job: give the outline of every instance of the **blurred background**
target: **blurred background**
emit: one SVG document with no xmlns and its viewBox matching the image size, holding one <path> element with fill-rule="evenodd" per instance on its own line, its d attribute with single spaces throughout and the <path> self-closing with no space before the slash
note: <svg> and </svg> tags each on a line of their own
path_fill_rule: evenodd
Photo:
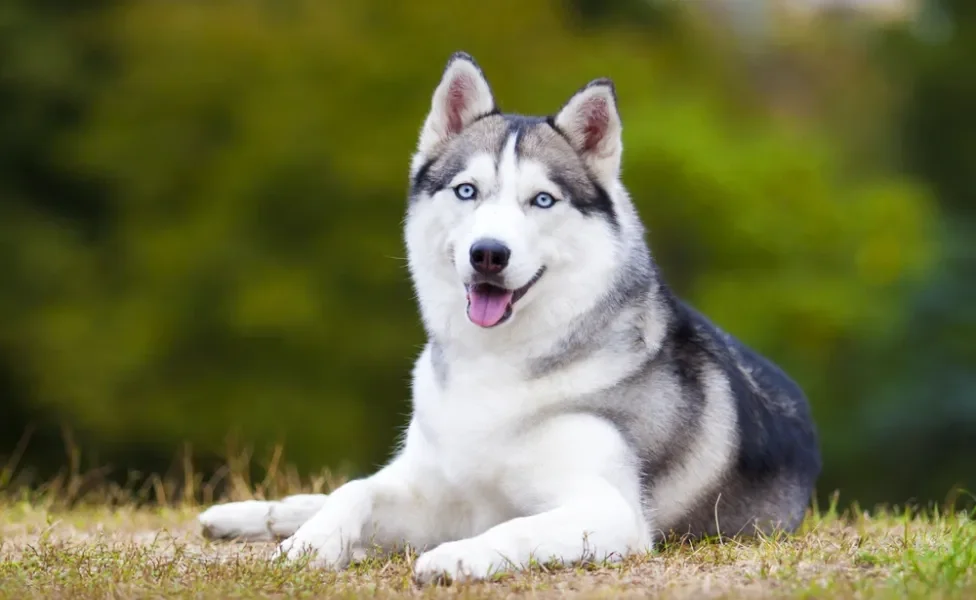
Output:
<svg viewBox="0 0 976 600">
<path fill-rule="evenodd" d="M 0 456 L 2 487 L 43 482 L 71 462 L 122 481 L 136 472 L 168 472 L 189 449 L 199 469 L 214 469 L 236 447 L 266 458 L 279 443 L 298 470 L 365 474 L 384 461 L 409 412 L 409 371 L 424 341 L 406 269 L 401 234 L 409 159 L 447 57 L 464 48 L 481 63 L 505 111 L 551 114 L 581 85 L 600 75 L 616 80 L 624 128 L 624 177 L 649 228 L 649 242 L 671 285 L 723 327 L 783 365 L 806 389 L 820 430 L 825 466 L 817 493 L 825 499 L 838 489 L 842 503 L 942 502 L 957 485 L 976 492 L 976 3 L 970 0 L 870 1 L 438 0 L 393 3 L 376 0 L 212 0 L 197 2 L 82 0 L 7 0 L 0 4 Z"/>
</svg>

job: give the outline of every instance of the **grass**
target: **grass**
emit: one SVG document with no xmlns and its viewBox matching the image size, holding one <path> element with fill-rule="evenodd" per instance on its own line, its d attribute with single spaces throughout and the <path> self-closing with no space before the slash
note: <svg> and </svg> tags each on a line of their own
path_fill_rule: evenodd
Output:
<svg viewBox="0 0 976 600">
<path fill-rule="evenodd" d="M 855 507 L 840 513 L 835 504 L 824 510 L 812 509 L 798 534 L 760 539 L 716 540 L 692 543 L 670 542 L 650 555 L 629 558 L 621 564 L 552 569 L 542 567 L 487 583 L 420 588 L 410 580 L 412 556 L 368 560 L 338 574 L 295 564 L 270 563 L 271 543 L 210 542 L 202 537 L 194 519 L 204 501 L 209 504 L 217 486 L 196 476 L 184 476 L 179 483 L 152 476 L 138 486 L 93 485 L 85 478 L 71 473 L 34 492 L 14 492 L 9 471 L 0 480 L 9 485 L 0 491 L 0 598 L 65 597 L 77 598 L 163 597 L 429 597 L 502 598 L 535 597 L 786 598 L 976 598 L 976 518 L 963 512 L 878 509 L 869 514 Z M 263 481 L 253 484 L 242 475 L 241 462 L 225 469 L 222 498 L 264 497 L 332 488 L 337 482 L 325 476 L 305 481 L 280 467 L 274 458 Z"/>
</svg>

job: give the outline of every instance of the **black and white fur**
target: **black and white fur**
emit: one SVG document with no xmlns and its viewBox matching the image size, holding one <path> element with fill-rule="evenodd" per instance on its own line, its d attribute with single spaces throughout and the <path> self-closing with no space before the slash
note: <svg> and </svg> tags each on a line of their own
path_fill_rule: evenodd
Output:
<svg viewBox="0 0 976 600">
<path fill-rule="evenodd" d="M 622 143 L 614 86 L 599 79 L 580 89 L 553 117 L 536 118 L 500 113 L 480 68 L 470 56 L 460 52 L 451 58 L 434 95 L 413 161 L 405 233 L 410 269 L 429 341 L 413 368 L 413 412 L 403 443 L 392 460 L 375 474 L 343 485 L 329 495 L 300 495 L 277 502 L 238 502 L 211 507 L 199 519 L 212 537 L 262 539 L 288 536 L 274 554 L 291 560 L 310 550 L 319 565 L 340 569 L 368 550 L 409 546 L 421 552 L 414 567 L 418 581 L 447 577 L 482 579 L 499 570 L 525 568 L 531 561 L 563 563 L 620 558 L 649 548 L 666 533 L 705 535 L 795 530 L 801 521 L 821 466 L 817 437 L 804 394 L 779 368 L 727 335 L 672 294 L 651 259 L 639 217 L 619 178 Z M 505 257 L 494 262 L 474 250 L 487 239 Z"/>
</svg>

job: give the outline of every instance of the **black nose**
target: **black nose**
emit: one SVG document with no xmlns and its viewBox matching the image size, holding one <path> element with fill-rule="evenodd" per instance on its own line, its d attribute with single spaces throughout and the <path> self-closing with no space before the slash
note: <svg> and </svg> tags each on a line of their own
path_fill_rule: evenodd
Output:
<svg viewBox="0 0 976 600">
<path fill-rule="evenodd" d="M 487 275 L 500 273 L 507 265 L 511 254 L 509 248 L 499 241 L 492 239 L 485 239 L 475 242 L 470 249 L 470 261 L 475 270 L 479 273 Z"/>
</svg>

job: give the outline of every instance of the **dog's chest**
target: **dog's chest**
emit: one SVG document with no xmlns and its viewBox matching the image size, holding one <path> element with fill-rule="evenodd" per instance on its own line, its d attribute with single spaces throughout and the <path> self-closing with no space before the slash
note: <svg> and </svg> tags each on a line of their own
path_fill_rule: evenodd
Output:
<svg viewBox="0 0 976 600">
<path fill-rule="evenodd" d="M 523 489 L 522 479 L 529 476 L 532 458 L 526 450 L 532 446 L 536 399 L 532 398 L 526 386 L 515 377 L 491 370 L 488 364 L 486 369 L 455 370 L 448 381 L 436 381 L 430 369 L 420 368 L 416 374 L 413 418 L 427 462 L 439 473 L 447 486 L 485 499 L 496 498 L 500 504 L 519 503 L 518 490 Z"/>
<path fill-rule="evenodd" d="M 474 483 L 473 479 L 480 478 L 492 480 L 505 475 L 519 455 L 520 448 L 524 443 L 523 429 L 527 416 L 510 405 L 517 399 L 510 396 L 493 405 L 482 393 L 474 391 L 463 397 L 457 394 L 444 393 L 428 399 L 424 406 L 416 411 L 415 417 L 431 453 L 448 479 L 460 482 Z"/>
<path fill-rule="evenodd" d="M 450 479 L 464 480 L 476 472 L 490 478 L 501 475 L 507 480 L 519 478 L 516 469 L 525 469 L 528 449 L 535 454 L 539 452 L 538 429 L 548 419 L 570 410 L 580 410 L 586 399 L 606 390 L 631 369 L 631 362 L 611 353 L 580 361 L 541 378 L 526 368 L 526 361 L 507 362 L 488 355 L 472 360 L 451 359 L 441 356 L 446 366 L 435 368 L 435 354 L 428 348 L 414 372 L 414 417 L 429 449 Z"/>
</svg>

